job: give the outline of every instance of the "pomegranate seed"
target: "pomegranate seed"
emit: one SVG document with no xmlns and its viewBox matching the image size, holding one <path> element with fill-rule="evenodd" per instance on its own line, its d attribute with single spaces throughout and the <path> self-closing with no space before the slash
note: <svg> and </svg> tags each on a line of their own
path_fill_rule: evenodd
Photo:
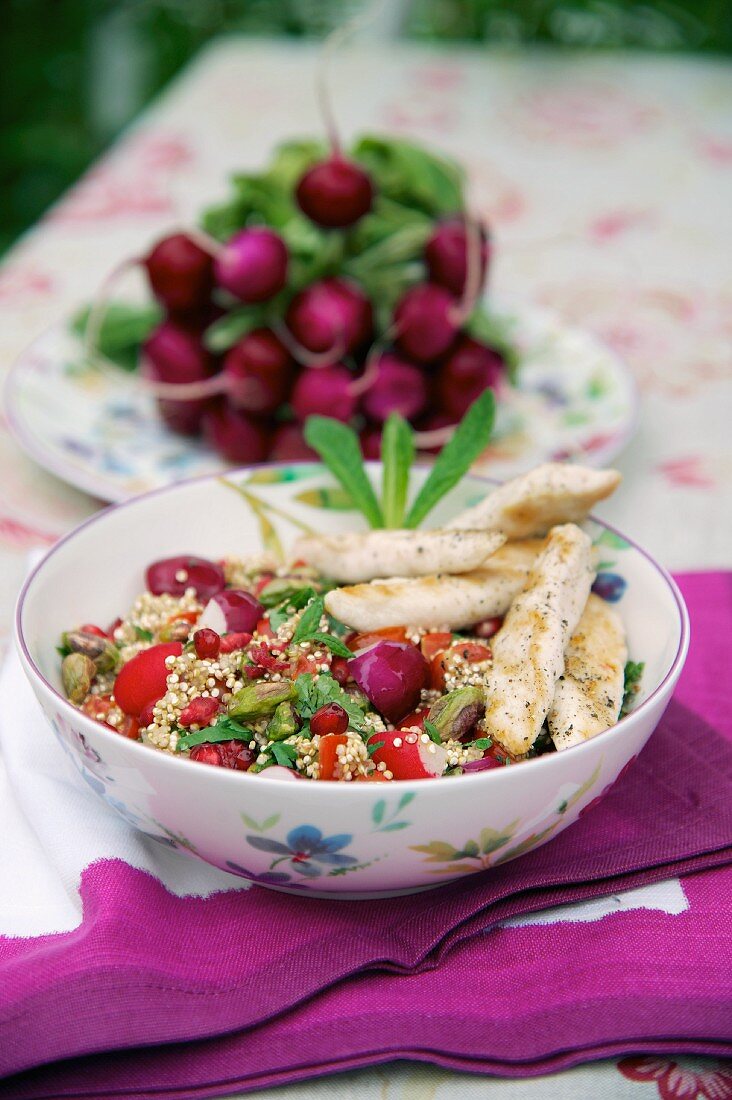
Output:
<svg viewBox="0 0 732 1100">
<path fill-rule="evenodd" d="M 223 766 L 224 762 L 220 745 L 208 743 L 204 743 L 196 746 L 191 750 L 190 759 L 206 764 L 217 766 Z"/>
<path fill-rule="evenodd" d="M 235 632 L 224 635 L 220 640 L 220 653 L 229 653 L 236 650 L 245 648 L 251 640 L 252 635 L 245 632 Z"/>
<path fill-rule="evenodd" d="M 473 628 L 472 632 L 477 636 L 484 639 L 490 638 L 497 633 L 503 622 L 503 617 L 495 617 L 484 620 Z"/>
<path fill-rule="evenodd" d="M 311 718 L 310 727 L 313 734 L 324 736 L 328 734 L 344 734 L 348 727 L 349 720 L 347 712 L 338 703 L 329 703 L 318 709 Z"/>
<path fill-rule="evenodd" d="M 351 677 L 348 668 L 348 662 L 346 658 L 335 656 L 332 661 L 331 672 L 333 677 L 339 685 L 344 686 Z"/>
<path fill-rule="evenodd" d="M 202 628 L 194 633 L 193 637 L 193 641 L 197 656 L 201 659 L 209 658 L 214 659 L 218 656 L 221 650 L 221 638 L 217 632 L 209 628 Z"/>
<path fill-rule="evenodd" d="M 255 761 L 255 753 L 245 744 L 236 740 L 220 743 L 224 766 L 237 770 L 247 771 Z"/>
<path fill-rule="evenodd" d="M 139 721 L 140 727 L 148 727 L 153 721 L 153 710 L 156 702 L 150 702 L 143 707 L 139 716 Z"/>
<path fill-rule="evenodd" d="M 181 713 L 178 720 L 181 726 L 188 727 L 194 724 L 201 726 L 208 725 L 213 717 L 218 713 L 221 705 L 220 700 L 216 698 L 201 696 L 192 700 Z"/>
<path fill-rule="evenodd" d="M 113 639 L 115 632 L 122 624 L 123 620 L 119 617 L 111 623 L 109 627 L 107 632 L 107 636 Z"/>
</svg>

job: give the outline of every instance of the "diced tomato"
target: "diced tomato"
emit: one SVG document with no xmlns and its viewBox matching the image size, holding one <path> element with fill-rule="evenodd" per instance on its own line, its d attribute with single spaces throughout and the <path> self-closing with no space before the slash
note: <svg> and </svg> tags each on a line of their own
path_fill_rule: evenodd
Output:
<svg viewBox="0 0 732 1100">
<path fill-rule="evenodd" d="M 341 745 L 346 745 L 348 737 L 344 734 L 329 734 L 320 738 L 319 747 L 319 760 L 320 770 L 319 779 L 328 781 L 333 780 L 335 776 L 335 768 L 337 760 L 337 748 Z"/>
<path fill-rule="evenodd" d="M 276 637 L 276 633 L 272 628 L 269 620 L 267 617 L 263 617 L 258 620 L 256 627 L 256 632 L 260 637 L 272 639 Z"/>
<path fill-rule="evenodd" d="M 171 625 L 176 622 L 185 621 L 191 624 L 195 624 L 199 617 L 199 613 L 194 611 L 188 611 L 184 612 L 177 612 L 167 620 L 167 625 Z"/>
<path fill-rule="evenodd" d="M 106 720 L 113 703 L 110 695 L 93 695 L 88 697 L 83 703 L 81 708 L 84 713 L 93 719 L 98 721 L 105 725 L 109 725 Z"/>
<path fill-rule="evenodd" d="M 179 641 L 155 645 L 141 651 L 122 667 L 115 681 L 114 688 L 114 697 L 118 705 L 126 714 L 138 718 L 145 705 L 157 701 L 165 694 L 167 677 L 170 672 L 165 662 L 167 658 L 180 656 L 182 652 L 182 645 Z"/>
<path fill-rule="evenodd" d="M 87 623 L 79 627 L 80 631 L 102 637 L 108 637 L 108 633 L 96 625 Z"/>
<path fill-rule="evenodd" d="M 139 737 L 140 724 L 136 718 L 132 716 L 126 716 L 117 729 L 120 734 L 128 739 L 137 740 Z"/>
<path fill-rule="evenodd" d="M 354 781 L 359 782 L 359 781 L 368 782 L 388 782 L 388 781 L 383 773 L 377 770 L 366 775 L 357 775 Z"/>
<path fill-rule="evenodd" d="M 424 657 L 429 662 L 439 653 L 443 652 L 451 646 L 453 642 L 453 634 L 446 632 L 432 632 L 424 635 L 421 640 L 420 645 Z"/>
<path fill-rule="evenodd" d="M 405 716 L 399 723 L 399 728 L 403 729 L 407 729 L 411 727 L 419 727 L 420 730 L 424 731 L 424 724 L 428 714 L 428 709 L 418 709 Z"/>
<path fill-rule="evenodd" d="M 406 631 L 403 626 L 393 626 L 374 631 L 349 635 L 344 642 L 352 652 L 367 648 L 383 640 L 402 642 L 403 643 L 407 641 Z"/>
<path fill-rule="evenodd" d="M 429 685 L 431 689 L 443 691 L 445 687 L 445 672 L 457 656 L 466 661 L 472 663 L 479 663 L 488 660 L 493 656 L 489 647 L 476 642 L 466 641 L 452 644 L 449 649 L 437 654 L 430 662 Z"/>
</svg>

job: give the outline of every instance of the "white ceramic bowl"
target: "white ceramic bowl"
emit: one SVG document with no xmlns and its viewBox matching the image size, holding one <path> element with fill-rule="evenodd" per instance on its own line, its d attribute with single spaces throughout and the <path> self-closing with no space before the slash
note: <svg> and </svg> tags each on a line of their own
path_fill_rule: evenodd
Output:
<svg viewBox="0 0 732 1100">
<path fill-rule="evenodd" d="M 601 548 L 600 594 L 613 600 L 626 624 L 631 659 L 646 661 L 641 691 L 632 713 L 611 730 L 582 745 L 507 768 L 458 777 L 383 785 L 291 782 L 190 763 L 120 737 L 73 708 L 61 694 L 56 646 L 61 632 L 83 621 L 111 622 L 144 589 L 144 568 L 152 560 L 184 552 L 205 556 L 246 555 L 281 541 L 287 547 L 303 524 L 325 532 L 362 527 L 321 467 L 308 464 L 264 467 L 231 475 L 245 495 L 214 477 L 185 482 L 135 499 L 92 518 L 55 546 L 28 579 L 18 603 L 16 630 L 23 667 L 54 731 L 88 783 L 137 828 L 218 867 L 277 888 L 320 896 L 373 897 L 430 888 L 516 857 L 556 836 L 608 787 L 645 744 L 667 706 L 686 657 L 689 634 L 688 615 L 674 580 L 644 552 L 608 527 L 591 519 L 585 526 Z M 489 485 L 470 476 L 429 517 L 433 526 L 483 496 Z M 379 478 L 379 464 L 369 465 L 374 480 Z"/>
</svg>

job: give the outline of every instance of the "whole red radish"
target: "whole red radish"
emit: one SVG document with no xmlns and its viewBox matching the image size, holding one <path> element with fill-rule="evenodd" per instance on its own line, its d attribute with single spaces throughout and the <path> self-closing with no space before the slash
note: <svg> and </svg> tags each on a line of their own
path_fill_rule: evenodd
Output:
<svg viewBox="0 0 732 1100">
<path fill-rule="evenodd" d="M 346 228 L 352 226 L 371 209 L 374 193 L 371 177 L 360 167 L 335 152 L 329 159 L 313 166 L 304 173 L 297 185 L 296 196 L 298 204 L 307 217 L 316 224 L 324 228 Z"/>
<path fill-rule="evenodd" d="M 141 376 L 155 382 L 182 384 L 200 382 L 210 378 L 216 371 L 215 359 L 204 348 L 199 334 L 195 329 L 169 319 L 156 327 L 142 345 L 141 364 Z M 158 407 L 161 417 L 170 429 L 184 435 L 196 435 L 200 429 L 203 413 L 207 405 L 206 399 L 176 399 L 166 397 L 158 399 Z"/>
<path fill-rule="evenodd" d="M 440 223 L 425 246 L 425 260 L 431 281 L 444 287 L 457 297 L 464 293 L 467 271 L 467 261 L 469 242 L 464 219 L 450 219 Z M 480 287 L 485 282 L 490 253 L 490 245 L 485 228 L 481 225 L 479 230 L 480 234 Z"/>
<path fill-rule="evenodd" d="M 243 337 L 227 354 L 224 360 L 223 372 L 227 385 L 226 391 L 230 404 L 236 408 L 258 415 L 271 414 L 287 399 L 294 372 L 294 363 L 287 349 L 270 329 L 258 328 Z"/>
<path fill-rule="evenodd" d="M 287 311 L 286 323 L 294 339 L 308 351 L 316 353 L 332 352 L 334 360 L 352 352 L 369 338 L 373 325 L 373 313 L 370 301 L 358 285 L 348 280 L 340 278 L 330 278 L 312 284 L 294 297 Z"/>
<path fill-rule="evenodd" d="M 310 415 L 323 415 L 345 422 L 351 419 L 356 410 L 358 399 L 351 391 L 353 376 L 344 365 L 334 365 L 321 368 L 306 369 L 299 376 L 292 391 L 291 402 L 297 419 L 302 422 Z"/>
<path fill-rule="evenodd" d="M 180 233 L 168 236 L 158 242 L 143 261 L 153 295 L 172 313 L 191 313 L 203 311 L 209 303 L 213 282 L 213 260 L 210 254 L 202 249 L 188 235 Z"/>
<path fill-rule="evenodd" d="M 137 718 L 146 706 L 159 700 L 166 693 L 166 682 L 170 671 L 165 662 L 167 657 L 179 657 L 182 652 L 182 643 L 169 643 L 152 646 L 141 651 L 123 666 L 116 678 L 113 690 L 115 700 L 124 713 Z"/>
<path fill-rule="evenodd" d="M 266 458 L 270 433 L 269 427 L 264 423 L 231 406 L 226 402 L 217 402 L 206 409 L 203 418 L 203 429 L 205 438 L 216 451 L 229 462 L 246 464 L 261 462 Z"/>
<path fill-rule="evenodd" d="M 271 461 L 319 461 L 319 455 L 307 443 L 300 425 L 293 423 L 285 423 L 278 426 L 275 431 L 269 456 Z"/>
<path fill-rule="evenodd" d="M 368 745 L 374 745 L 381 742 L 382 746 L 374 751 L 372 757 L 375 764 L 384 764 L 395 780 L 432 779 L 442 775 L 447 761 L 447 752 L 443 746 L 435 744 L 428 738 L 424 741 L 422 735 L 406 730 L 395 730 L 376 733 L 369 738 Z"/>
<path fill-rule="evenodd" d="M 467 336 L 462 336 L 441 365 L 436 378 L 435 393 L 438 406 L 446 416 L 455 421 L 460 420 L 471 405 L 487 388 L 495 388 L 503 374 L 504 364 L 500 355 L 492 349 Z"/>
<path fill-rule="evenodd" d="M 275 231 L 264 227 L 250 227 L 237 232 L 223 247 L 214 264 L 214 273 L 217 284 L 245 303 L 252 304 L 266 301 L 282 290 L 286 283 L 288 266 L 288 252 L 284 241 Z"/>
<path fill-rule="evenodd" d="M 370 419 L 379 424 L 383 424 L 392 412 L 396 412 L 411 421 L 424 410 L 428 400 L 427 383 L 422 370 L 414 364 L 392 353 L 384 353 L 377 359 L 377 371 L 374 382 L 364 393 L 361 400 L 363 410 Z"/>
<path fill-rule="evenodd" d="M 459 327 L 452 315 L 457 305 L 453 296 L 444 288 L 433 283 L 423 283 L 410 288 L 401 298 L 393 315 L 397 333 L 396 342 L 401 351 L 410 358 L 427 363 L 437 360 L 448 351 L 456 337 Z"/>
</svg>

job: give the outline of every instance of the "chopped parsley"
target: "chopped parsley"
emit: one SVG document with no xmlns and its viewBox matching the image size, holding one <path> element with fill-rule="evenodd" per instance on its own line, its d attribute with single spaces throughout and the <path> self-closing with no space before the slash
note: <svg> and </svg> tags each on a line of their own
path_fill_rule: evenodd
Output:
<svg viewBox="0 0 732 1100">
<path fill-rule="evenodd" d="M 358 732 L 363 733 L 367 730 L 362 707 L 354 697 L 345 692 L 329 673 L 320 673 L 316 681 L 312 674 L 306 673 L 297 677 L 295 681 L 296 698 L 295 706 L 298 713 L 307 722 L 320 707 L 333 702 L 338 703 L 348 714 L 349 726 Z"/>
<path fill-rule="evenodd" d="M 137 640 L 142 641 L 149 642 L 153 641 L 154 636 L 152 632 L 135 625 L 134 628 Z"/>
<path fill-rule="evenodd" d="M 305 607 L 316 594 L 312 587 L 302 587 L 290 595 L 276 606 L 269 616 L 270 626 L 275 632 L 291 618 L 294 612 Z"/>
<path fill-rule="evenodd" d="M 385 743 L 384 741 L 377 741 L 372 744 L 368 744 L 367 747 L 368 756 L 371 757 L 375 754 L 375 752 L 384 747 Z"/>
<path fill-rule="evenodd" d="M 252 730 L 246 727 L 231 717 L 224 716 L 213 725 L 184 735 L 178 739 L 176 750 L 180 751 L 192 748 L 203 743 L 214 743 L 232 740 L 250 741 L 254 735 Z"/>
<path fill-rule="evenodd" d="M 277 765 L 291 769 L 295 767 L 297 758 L 297 749 L 292 745 L 282 742 L 274 742 L 266 749 L 273 757 Z"/>
<path fill-rule="evenodd" d="M 428 719 L 425 719 L 424 726 L 425 731 L 433 742 L 439 745 L 442 745 L 442 737 L 436 725 Z"/>
<path fill-rule="evenodd" d="M 625 716 L 629 711 L 635 695 L 639 692 L 640 682 L 645 666 L 645 662 L 638 662 L 628 661 L 625 666 L 624 675 L 624 694 L 620 714 L 621 717 Z"/>
<path fill-rule="evenodd" d="M 489 737 L 482 737 L 484 738 L 479 738 L 469 743 L 466 747 L 474 748 L 484 752 L 492 746 L 492 739 Z"/>
</svg>

